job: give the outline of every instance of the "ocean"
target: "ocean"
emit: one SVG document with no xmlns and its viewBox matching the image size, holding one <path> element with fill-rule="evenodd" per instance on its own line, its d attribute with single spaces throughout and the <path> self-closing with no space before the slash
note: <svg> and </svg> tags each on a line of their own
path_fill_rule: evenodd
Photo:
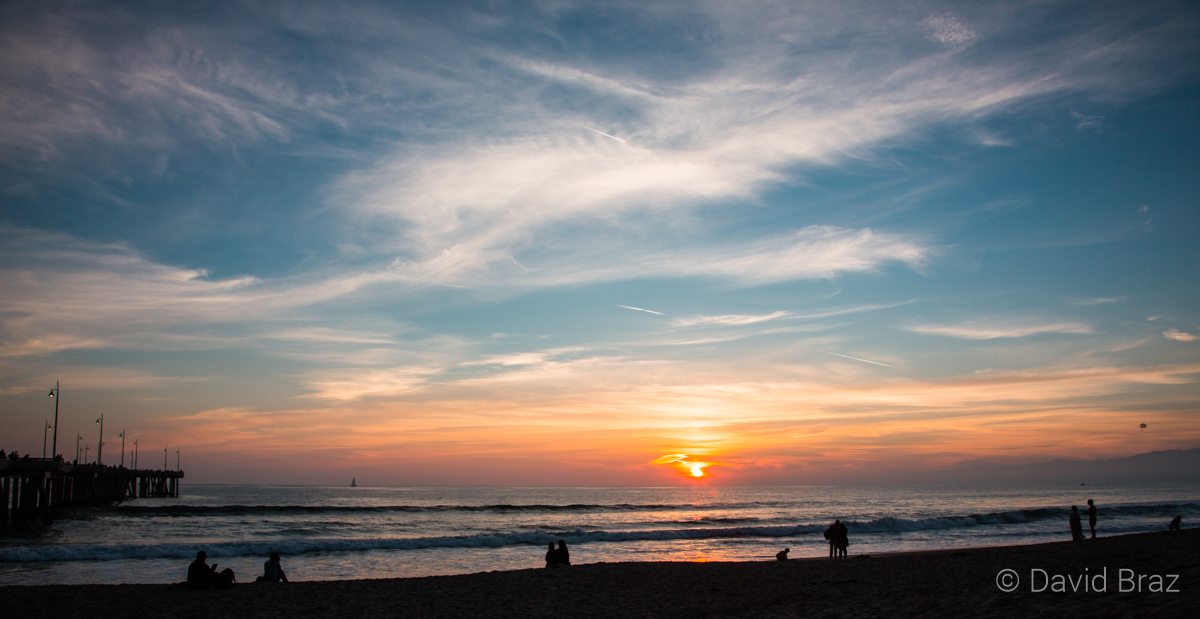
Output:
<svg viewBox="0 0 1200 619">
<path fill-rule="evenodd" d="M 849 525 L 851 555 L 887 552 L 1037 543 L 1069 539 L 1067 521 L 1070 504 L 1086 509 L 1086 499 L 1094 499 L 1099 509 L 1098 536 L 1164 530 L 1171 517 L 1182 515 L 1185 529 L 1200 521 L 1200 485 L 1018 487 L 996 486 L 572 488 L 418 488 L 237 485 L 183 485 L 180 498 L 139 498 L 114 506 L 70 510 L 50 525 L 0 523 L 0 584 L 180 583 L 197 550 L 206 550 L 210 563 L 234 569 L 240 582 L 253 581 L 270 552 L 281 552 L 283 567 L 292 581 L 428 576 L 543 567 L 547 542 L 566 539 L 573 563 L 645 561 L 761 561 L 788 547 L 792 558 L 826 557 L 829 549 L 822 533 L 836 517 Z"/>
</svg>

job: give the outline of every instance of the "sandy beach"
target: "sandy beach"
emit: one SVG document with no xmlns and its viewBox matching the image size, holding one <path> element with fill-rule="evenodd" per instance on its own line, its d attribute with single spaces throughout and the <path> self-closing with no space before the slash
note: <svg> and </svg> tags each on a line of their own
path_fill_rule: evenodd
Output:
<svg viewBox="0 0 1200 619">
<path fill-rule="evenodd" d="M 577 565 L 560 569 L 534 569 L 424 578 L 301 582 L 273 585 L 242 583 L 235 590 L 191 591 L 180 585 L 9 586 L 0 588 L 6 616 L 94 617 L 183 617 L 235 619 L 242 617 L 514 617 L 1131 617 L 1194 617 L 1200 609 L 1200 528 L 1176 532 L 1144 533 L 1077 542 L 864 556 L 851 554 L 848 560 L 808 559 L 784 562 L 694 563 L 644 562 Z M 1013 570 L 1019 581 L 998 579 L 1004 569 Z M 1000 584 L 1016 585 L 1013 592 L 1001 591 Z"/>
</svg>

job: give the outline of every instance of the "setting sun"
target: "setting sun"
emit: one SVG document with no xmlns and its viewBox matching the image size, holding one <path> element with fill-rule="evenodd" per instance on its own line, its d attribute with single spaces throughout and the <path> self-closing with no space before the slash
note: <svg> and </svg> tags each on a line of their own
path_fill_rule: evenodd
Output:
<svg viewBox="0 0 1200 619">
<path fill-rule="evenodd" d="M 697 478 L 701 478 L 706 476 L 704 469 L 712 465 L 714 463 L 699 461 L 687 461 L 688 454 L 667 454 L 653 461 L 652 464 L 663 464 L 673 466 L 679 470 L 685 475 Z"/>
</svg>

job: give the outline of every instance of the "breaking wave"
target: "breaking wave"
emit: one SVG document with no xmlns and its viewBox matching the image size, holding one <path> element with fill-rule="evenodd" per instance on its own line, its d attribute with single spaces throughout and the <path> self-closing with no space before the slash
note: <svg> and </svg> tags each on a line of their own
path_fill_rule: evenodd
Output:
<svg viewBox="0 0 1200 619">
<path fill-rule="evenodd" d="M 190 506 L 184 505 L 149 506 L 123 505 L 110 509 L 114 513 L 127 516 L 172 516 L 187 517 L 221 515 L 246 516 L 282 514 L 311 514 L 334 513 L 363 514 L 463 512 L 517 513 L 521 512 L 540 513 L 662 511 L 721 510 L 755 508 L 772 505 L 761 503 L 732 503 L 730 504 L 581 504 L 559 505 L 533 504 L 522 505 L 504 504 L 480 505 L 432 505 L 348 506 L 260 505 Z"/>
<path fill-rule="evenodd" d="M 258 539 L 201 543 L 111 544 L 69 544 L 50 546 L 0 546 L 0 561 L 10 563 L 84 561 L 107 561 L 129 559 L 192 559 L 198 550 L 204 550 L 213 557 L 260 556 L 272 552 L 291 554 L 385 550 L 415 550 L 433 548 L 497 548 L 519 546 L 543 546 L 549 542 L 563 539 L 573 544 L 597 542 L 607 543 L 734 538 L 782 538 L 820 535 L 829 523 L 813 523 L 753 526 L 679 527 L 684 521 L 676 521 L 673 528 L 646 528 L 616 531 L 574 529 L 557 531 L 543 530 L 485 533 L 458 536 L 342 538 Z M 346 512 L 390 512 L 416 510 L 487 510 L 570 511 L 680 509 L 679 505 L 609 505 L 527 506 L 493 505 L 474 507 L 452 506 L 417 507 L 407 506 L 372 507 L 237 506 L 215 507 L 172 506 L 121 506 L 116 511 L 137 514 L 210 516 L 215 515 L 266 516 L 273 513 Z M 1064 507 L 1044 507 L 982 514 L 916 518 L 884 517 L 868 520 L 845 520 L 848 530 L 854 534 L 866 535 L 1028 523 L 1043 520 L 1065 520 L 1070 510 Z M 1123 505 L 1104 508 L 1105 517 L 1129 516 L 1141 519 L 1200 510 L 1200 502 L 1180 502 L 1158 505 Z M 708 517 L 690 522 L 694 524 L 736 524 L 738 519 Z"/>
<path fill-rule="evenodd" d="M 154 544 L 83 544 L 42 547 L 23 546 L 0 548 L 0 562 L 75 561 L 101 561 L 150 558 L 190 559 L 201 549 L 213 557 L 264 555 L 272 551 L 290 554 L 384 550 L 414 550 L 432 548 L 497 548 L 513 546 L 541 546 L 561 538 L 571 543 L 686 540 L 730 538 L 781 538 L 821 534 L 828 525 L 822 523 L 772 526 L 748 526 L 697 528 L 648 529 L 617 531 L 587 531 L 580 529 L 561 531 L 536 531 L 410 538 L 324 538 L 229 541 L 204 543 Z M 862 534 L 916 531 L 1010 524 L 1053 518 L 1065 518 L 1067 510 L 1060 508 L 1041 508 L 975 515 L 911 519 L 887 517 L 864 521 L 848 520 L 846 524 L 851 532 Z M 176 507 L 137 509 L 172 510 Z M 1159 508 L 1178 508 L 1182 506 L 1172 505 Z"/>
</svg>

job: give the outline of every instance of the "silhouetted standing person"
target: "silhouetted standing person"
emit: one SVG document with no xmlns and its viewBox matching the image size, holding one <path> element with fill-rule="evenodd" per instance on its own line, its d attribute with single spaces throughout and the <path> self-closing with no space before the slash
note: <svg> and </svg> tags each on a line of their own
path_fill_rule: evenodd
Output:
<svg viewBox="0 0 1200 619">
<path fill-rule="evenodd" d="M 1069 525 L 1073 541 L 1077 541 L 1085 539 L 1082 530 L 1082 526 L 1079 512 L 1077 506 L 1072 505 L 1069 517 Z"/>
<path fill-rule="evenodd" d="M 848 528 L 846 524 L 839 522 L 838 527 L 837 546 L 838 544 L 838 556 L 843 559 L 847 557 L 848 539 Z"/>
<path fill-rule="evenodd" d="M 840 520 L 836 520 L 824 531 L 824 537 L 829 541 L 830 547 L 829 555 L 830 559 L 834 559 L 837 557 L 838 549 L 838 540 L 837 536 L 840 524 Z"/>
<path fill-rule="evenodd" d="M 558 543 L 557 553 L 558 563 L 564 566 L 570 566 L 569 550 L 565 541 L 560 539 Z"/>
<path fill-rule="evenodd" d="M 1088 499 L 1088 508 L 1087 512 L 1090 531 L 1090 539 L 1095 539 L 1095 529 L 1097 521 L 1097 510 L 1092 499 Z"/>
</svg>

